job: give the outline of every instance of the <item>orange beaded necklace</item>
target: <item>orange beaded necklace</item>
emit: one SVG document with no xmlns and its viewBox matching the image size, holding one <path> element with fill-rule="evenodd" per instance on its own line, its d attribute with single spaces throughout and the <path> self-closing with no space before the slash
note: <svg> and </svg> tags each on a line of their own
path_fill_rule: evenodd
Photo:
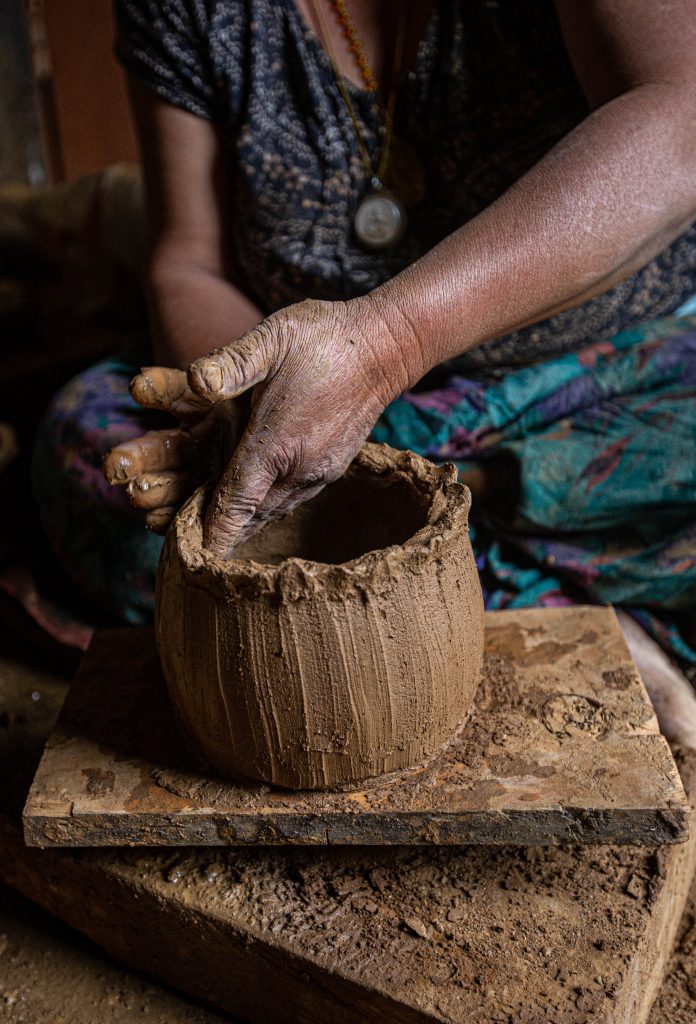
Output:
<svg viewBox="0 0 696 1024">
<path fill-rule="evenodd" d="M 344 0 L 333 0 L 334 6 L 338 20 L 349 44 L 349 50 L 355 57 L 356 63 L 360 71 L 367 91 L 378 92 L 378 83 L 369 65 L 368 61 L 351 20 Z"/>
</svg>

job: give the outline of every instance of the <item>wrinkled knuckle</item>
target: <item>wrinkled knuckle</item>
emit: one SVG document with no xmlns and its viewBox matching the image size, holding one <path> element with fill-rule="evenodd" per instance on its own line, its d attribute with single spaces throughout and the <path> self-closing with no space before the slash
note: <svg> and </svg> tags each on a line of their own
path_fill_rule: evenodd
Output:
<svg viewBox="0 0 696 1024">
<path fill-rule="evenodd" d="M 239 526 L 239 520 L 244 520 L 252 517 L 255 513 L 259 502 L 255 496 L 244 494 L 236 494 L 232 505 L 229 509 L 220 511 L 218 515 L 218 525 L 222 530 L 226 526 L 230 528 Z"/>
<path fill-rule="evenodd" d="M 273 350 L 278 331 L 275 316 L 262 321 L 236 341 L 220 351 L 229 358 L 231 367 L 239 367 L 242 363 L 255 365 L 266 362 L 269 355 Z"/>
<path fill-rule="evenodd" d="M 287 321 L 283 310 L 265 319 L 242 338 L 243 349 L 251 363 L 256 366 L 269 368 L 277 361 L 284 350 L 288 338 Z"/>
<path fill-rule="evenodd" d="M 305 490 L 321 486 L 331 481 L 325 469 L 317 467 L 301 472 L 293 483 L 297 489 Z"/>
<path fill-rule="evenodd" d="M 225 386 L 229 389 L 235 389 L 243 385 L 251 354 L 248 342 L 240 342 L 236 347 L 231 346 L 221 350 L 219 355 L 219 359 L 222 365 Z"/>
<path fill-rule="evenodd" d="M 252 338 L 256 346 L 268 346 L 273 343 L 277 333 L 278 327 L 278 318 L 271 316 L 262 321 L 245 336 Z"/>
<path fill-rule="evenodd" d="M 271 449 L 265 452 L 261 456 L 278 479 L 286 481 L 294 481 L 303 473 L 301 447 L 290 441 L 285 441 L 278 439 Z"/>
</svg>

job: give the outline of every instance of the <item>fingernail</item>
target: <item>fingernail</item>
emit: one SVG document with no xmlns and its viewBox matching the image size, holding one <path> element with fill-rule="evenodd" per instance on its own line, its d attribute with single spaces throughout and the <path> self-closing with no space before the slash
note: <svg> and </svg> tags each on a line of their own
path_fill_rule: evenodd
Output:
<svg viewBox="0 0 696 1024">
<path fill-rule="evenodd" d="M 207 389 L 213 393 L 218 393 L 222 388 L 224 378 L 222 368 L 216 363 L 212 361 L 203 364 L 199 370 L 200 376 Z"/>
<path fill-rule="evenodd" d="M 128 480 L 135 464 L 131 458 L 125 455 L 120 455 L 116 456 L 112 453 L 108 453 L 104 460 L 104 472 L 107 479 L 110 483 L 122 483 Z"/>
</svg>

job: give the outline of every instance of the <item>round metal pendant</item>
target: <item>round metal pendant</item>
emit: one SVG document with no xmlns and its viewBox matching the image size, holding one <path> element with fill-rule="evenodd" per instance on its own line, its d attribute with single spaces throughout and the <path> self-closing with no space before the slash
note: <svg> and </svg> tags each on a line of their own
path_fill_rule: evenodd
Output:
<svg viewBox="0 0 696 1024">
<path fill-rule="evenodd" d="M 356 237 L 363 247 L 370 250 L 379 250 L 388 248 L 398 243 L 404 235 L 407 217 L 405 209 L 396 197 L 384 188 L 377 191 L 372 191 L 365 196 L 359 204 L 354 217 L 354 229 Z"/>
</svg>

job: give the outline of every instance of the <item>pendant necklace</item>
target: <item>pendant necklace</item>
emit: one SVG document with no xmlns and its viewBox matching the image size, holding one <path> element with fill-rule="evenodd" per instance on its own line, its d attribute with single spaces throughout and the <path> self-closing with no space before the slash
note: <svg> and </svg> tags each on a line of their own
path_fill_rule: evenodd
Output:
<svg viewBox="0 0 696 1024">
<path fill-rule="evenodd" d="M 353 229 L 358 242 L 366 249 L 375 251 L 390 248 L 400 241 L 406 231 L 407 217 L 404 205 L 383 183 L 389 161 L 397 86 L 403 55 L 405 32 L 405 19 L 402 6 L 400 11 L 391 80 L 384 121 L 384 140 L 377 169 L 373 167 L 351 99 L 339 69 L 331 40 L 327 31 L 321 6 L 322 0 L 313 0 L 324 43 L 342 99 L 352 123 L 369 186 L 366 194 L 360 199 L 353 218 Z M 359 68 L 368 92 L 377 92 L 378 87 L 349 17 L 344 0 L 333 0 L 335 9 Z"/>
</svg>

